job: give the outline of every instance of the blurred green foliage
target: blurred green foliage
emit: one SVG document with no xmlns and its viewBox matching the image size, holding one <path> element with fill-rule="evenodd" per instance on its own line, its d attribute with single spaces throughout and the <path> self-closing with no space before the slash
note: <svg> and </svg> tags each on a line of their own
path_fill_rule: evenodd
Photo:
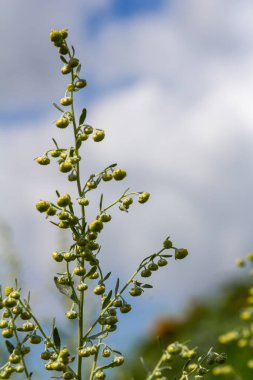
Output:
<svg viewBox="0 0 253 380">
<path fill-rule="evenodd" d="M 207 352 L 210 347 L 212 347 L 219 352 L 225 352 L 229 355 L 226 364 L 232 366 L 234 370 L 234 374 L 229 376 L 215 376 L 211 373 L 204 378 L 209 379 L 219 379 L 248 380 L 253 379 L 253 370 L 247 367 L 247 361 L 253 358 L 253 348 L 239 348 L 236 342 L 227 345 L 223 345 L 218 342 L 218 337 L 223 334 L 233 329 L 240 328 L 248 324 L 240 320 L 239 315 L 240 310 L 245 307 L 250 283 L 237 279 L 230 282 L 219 291 L 216 295 L 197 302 L 193 302 L 187 311 L 179 317 L 171 317 L 158 319 L 154 324 L 148 338 L 138 343 L 134 350 L 132 350 L 127 363 L 121 370 L 114 379 L 121 380 L 145 380 L 145 371 L 141 362 L 140 358 L 143 358 L 146 366 L 151 369 L 155 364 L 161 355 L 161 351 L 160 347 L 165 347 L 175 341 L 185 343 L 192 348 L 198 347 L 201 353 Z M 168 378 L 174 380 L 175 371 L 173 369 Z M 183 362 L 179 360 L 175 368 L 181 368 Z M 159 343 L 157 338 L 159 335 Z"/>
</svg>

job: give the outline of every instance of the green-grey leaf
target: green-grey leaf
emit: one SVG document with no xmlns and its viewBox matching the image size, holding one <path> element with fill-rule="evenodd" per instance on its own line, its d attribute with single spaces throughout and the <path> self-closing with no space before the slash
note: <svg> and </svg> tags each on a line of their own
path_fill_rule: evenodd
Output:
<svg viewBox="0 0 253 380">
<path fill-rule="evenodd" d="M 119 288 L 120 281 L 118 277 L 117 280 L 115 288 L 115 297 L 117 295 Z"/>
<path fill-rule="evenodd" d="M 53 340 L 57 349 L 59 350 L 61 346 L 61 340 L 59 334 L 58 329 L 55 327 L 53 331 Z"/>
<path fill-rule="evenodd" d="M 12 353 L 15 348 L 11 342 L 7 340 L 5 342 L 7 349 L 10 354 L 12 354 Z"/>
<path fill-rule="evenodd" d="M 80 116 L 79 121 L 79 125 L 82 125 L 84 122 L 86 118 L 87 115 L 87 111 L 84 107 L 83 109 Z"/>
<path fill-rule="evenodd" d="M 112 294 L 112 290 L 110 290 L 110 291 L 104 300 L 102 305 L 102 309 L 104 309 L 110 302 Z"/>
</svg>

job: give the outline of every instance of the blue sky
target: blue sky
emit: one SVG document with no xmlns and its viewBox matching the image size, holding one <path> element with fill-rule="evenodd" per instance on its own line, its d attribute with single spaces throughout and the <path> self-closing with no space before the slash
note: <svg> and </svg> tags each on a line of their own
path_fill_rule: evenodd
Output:
<svg viewBox="0 0 253 380">
<path fill-rule="evenodd" d="M 59 115 L 50 103 L 62 97 L 67 83 L 60 73 L 61 66 L 56 50 L 50 43 L 48 35 L 51 28 L 69 27 L 69 40 L 76 46 L 77 55 L 83 64 L 82 76 L 88 80 L 88 86 L 78 100 L 78 107 L 88 107 L 88 123 L 106 131 L 106 140 L 98 146 L 87 142 L 82 169 L 84 174 L 101 169 L 104 164 L 116 162 L 128 171 L 126 184 L 104 188 L 108 201 L 128 187 L 151 192 L 150 202 L 144 207 L 134 207 L 130 215 L 121 215 L 115 210 L 112 223 L 101 237 L 105 248 L 104 262 L 108 270 L 113 269 L 126 280 L 144 256 L 156 250 L 166 236 L 170 235 L 176 245 L 189 248 L 190 254 L 186 262 L 174 262 L 152 279 L 156 293 L 146 292 L 135 309 L 139 317 L 134 336 L 145 333 L 150 323 L 159 314 L 180 313 L 191 298 L 215 292 L 219 284 L 235 273 L 234 259 L 252 249 L 252 229 L 251 210 L 253 162 L 252 157 L 253 142 L 252 137 L 253 50 L 252 1 L 208 0 L 190 0 L 186 2 L 150 1 L 124 1 L 96 0 L 71 2 L 67 1 L 47 0 L 42 2 L 10 0 L 0 2 L 0 41 L 2 48 L 0 82 L 4 90 L 0 94 L 0 183 L 3 200 L 0 213 L 1 223 L 11 226 L 13 234 L 13 245 L 23 260 L 25 269 L 24 288 L 37 286 L 37 293 L 43 302 L 35 305 L 39 310 L 46 301 L 47 275 L 53 276 L 53 266 L 50 254 L 64 239 L 33 208 L 38 199 L 53 199 L 56 188 L 62 191 L 74 191 L 54 165 L 44 168 L 36 166 L 33 159 L 51 147 L 52 136 L 67 146 L 70 136 L 69 128 L 63 132 L 56 129 L 53 122 Z M 91 208 L 90 215 L 96 211 Z"/>
</svg>

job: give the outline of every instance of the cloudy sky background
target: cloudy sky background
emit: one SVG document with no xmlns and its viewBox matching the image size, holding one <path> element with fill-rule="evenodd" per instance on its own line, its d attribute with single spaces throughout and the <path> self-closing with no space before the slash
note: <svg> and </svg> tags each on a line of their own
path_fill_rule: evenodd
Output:
<svg viewBox="0 0 253 380">
<path fill-rule="evenodd" d="M 66 143 L 71 135 L 69 130 L 59 131 L 52 122 L 60 115 L 50 104 L 64 95 L 66 80 L 60 73 L 61 64 L 57 52 L 48 39 L 50 28 L 69 28 L 69 40 L 76 47 L 77 55 L 83 64 L 82 76 L 87 79 L 89 86 L 79 94 L 78 107 L 88 107 L 88 123 L 106 130 L 106 139 L 100 144 L 87 143 L 82 165 L 84 177 L 110 163 L 116 162 L 129 173 L 125 182 L 101 187 L 108 202 L 118 195 L 127 187 L 139 191 L 145 190 L 153 194 L 148 205 L 134 205 L 129 214 L 122 214 L 115 208 L 112 221 L 100 238 L 104 245 L 103 261 L 106 268 L 115 270 L 114 280 L 117 276 L 127 279 L 142 259 L 157 250 L 166 236 L 170 235 L 176 246 L 189 248 L 190 256 L 183 262 L 173 262 L 152 277 L 153 291 L 148 291 L 137 301 L 133 300 L 134 313 L 123 321 L 125 332 L 118 333 L 118 338 L 132 336 L 132 340 L 145 333 L 156 315 L 182 312 L 190 298 L 211 293 L 231 275 L 236 275 L 234 259 L 252 249 L 253 87 L 253 4 L 251 0 L 190 0 L 186 1 L 118 0 L 61 1 L 3 0 L 0 4 L 1 87 L 0 98 L 0 221 L 4 228 L 9 228 L 12 248 L 21 258 L 23 289 L 35 289 L 34 305 L 37 310 L 45 312 L 49 304 L 53 313 L 59 307 L 47 297 L 48 282 L 59 268 L 52 262 L 51 252 L 60 245 L 64 248 L 66 238 L 36 212 L 34 205 L 40 198 L 55 200 L 55 188 L 63 193 L 71 188 L 55 165 L 44 167 L 36 165 L 32 159 L 52 147 L 51 137 Z M 5 252 L 6 237 L 1 252 L 2 257 Z M 7 277 L 2 268 L 1 275 L 6 282 Z"/>
</svg>

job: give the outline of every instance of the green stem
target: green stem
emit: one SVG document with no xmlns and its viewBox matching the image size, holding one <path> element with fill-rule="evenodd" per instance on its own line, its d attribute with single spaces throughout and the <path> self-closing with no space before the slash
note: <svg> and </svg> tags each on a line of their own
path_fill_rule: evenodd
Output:
<svg viewBox="0 0 253 380">
<path fill-rule="evenodd" d="M 79 309 L 78 318 L 78 347 L 82 346 L 83 327 L 84 317 L 84 293 L 80 292 L 79 302 L 78 305 Z M 77 146 L 77 142 L 78 136 L 77 137 L 78 130 L 75 116 L 74 103 L 74 96 L 72 91 L 71 93 L 72 102 L 71 106 L 72 118 L 74 132 L 75 142 L 76 153 L 78 156 L 79 150 Z M 80 175 L 80 169 L 79 162 L 77 162 L 76 166 L 77 182 L 77 186 L 79 197 L 82 197 L 82 193 Z M 76 367 L 77 374 L 77 378 L 80 380 L 82 379 L 82 357 L 78 355 L 77 360 L 77 369 Z M 81 209 L 82 219 L 82 230 L 84 233 L 85 223 L 85 210 L 83 205 L 80 205 Z M 75 75 L 72 69 L 71 76 L 72 83 L 74 86 Z M 83 279 L 83 276 L 80 280 L 80 283 Z M 84 261 L 83 259 L 82 265 L 84 265 Z"/>
<path fill-rule="evenodd" d="M 27 380 L 30 380 L 30 376 L 25 362 L 24 355 L 21 350 L 21 358 L 25 373 Z M 14 321 L 14 319 L 12 313 L 11 314 L 12 320 L 14 327 L 14 333 L 17 343 L 18 347 L 19 345 L 21 349 L 22 348 L 22 345 L 19 339 L 18 332 L 17 334 L 16 327 Z"/>
<path fill-rule="evenodd" d="M 106 211 L 115 205 L 119 202 L 124 198 L 129 196 L 130 195 L 134 195 L 139 194 L 135 192 L 127 193 L 126 192 L 122 194 L 118 199 L 108 206 L 106 207 L 102 210 L 101 209 L 101 213 L 105 212 Z"/>
<path fill-rule="evenodd" d="M 88 380 L 93 380 L 95 372 L 96 372 L 96 370 L 98 358 L 100 347 L 100 346 L 102 339 L 99 339 L 98 342 L 98 348 L 96 353 L 95 353 L 93 362 L 90 375 L 90 379 Z M 102 332 L 102 328 L 101 326 L 101 330 Z"/>
</svg>

